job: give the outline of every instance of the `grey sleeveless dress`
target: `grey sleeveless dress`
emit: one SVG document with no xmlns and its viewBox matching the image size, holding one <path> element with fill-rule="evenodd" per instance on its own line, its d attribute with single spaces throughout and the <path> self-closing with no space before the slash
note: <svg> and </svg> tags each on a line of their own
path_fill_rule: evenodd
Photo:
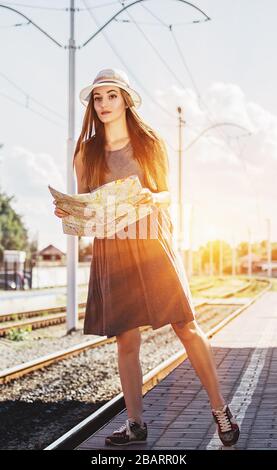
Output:
<svg viewBox="0 0 277 470">
<path fill-rule="evenodd" d="M 153 214 L 149 215 L 123 229 L 128 234 L 127 238 L 120 238 L 121 231 L 111 237 L 93 238 L 92 256 L 84 325 L 84 334 L 92 334 L 110 337 L 140 326 L 149 325 L 154 329 L 170 323 L 182 322 L 186 323 L 195 320 L 195 312 L 185 270 L 178 253 L 174 250 L 168 234 L 172 224 L 168 210 L 155 207 Z M 146 187 L 143 170 L 137 160 L 133 158 L 132 146 L 130 142 L 119 150 L 105 152 L 109 170 L 105 177 L 104 183 L 135 174 L 139 177 L 142 186 Z M 146 237 L 144 232 L 144 238 L 139 237 L 138 226 L 139 222 L 146 223 Z M 162 214 L 166 223 L 160 224 Z M 156 236 L 153 237 L 153 223 Z"/>
</svg>

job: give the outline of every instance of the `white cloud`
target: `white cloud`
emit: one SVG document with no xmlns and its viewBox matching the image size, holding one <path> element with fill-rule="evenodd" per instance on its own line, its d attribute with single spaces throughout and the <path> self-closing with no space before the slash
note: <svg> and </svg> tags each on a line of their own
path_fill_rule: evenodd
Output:
<svg viewBox="0 0 277 470">
<path fill-rule="evenodd" d="M 171 113 L 175 113 L 177 122 L 176 106 L 181 106 L 184 118 L 188 125 L 183 130 L 183 145 L 184 149 L 199 136 L 204 129 L 211 127 L 213 123 L 233 123 L 246 129 L 228 125 L 218 127 L 205 132 L 183 155 L 185 198 L 189 201 L 196 200 L 205 207 L 202 216 L 207 209 L 211 217 L 217 220 L 221 219 L 225 209 L 226 220 L 225 225 L 230 227 L 230 233 L 236 223 L 235 229 L 245 233 L 243 223 L 252 220 L 256 225 L 256 233 L 258 233 L 258 220 L 262 221 L 266 213 L 272 220 L 276 218 L 277 178 L 277 117 L 257 104 L 246 100 L 247 96 L 238 85 L 231 83 L 214 82 L 203 95 L 203 99 L 208 108 L 198 98 L 196 92 L 190 89 L 182 90 L 176 86 L 157 94 L 162 97 L 163 104 Z M 171 175 L 173 193 L 177 194 L 178 152 L 172 152 L 171 147 L 178 148 L 178 132 L 172 133 L 170 127 L 165 139 L 169 142 L 170 167 L 175 176 Z M 276 223 L 274 237 L 277 238 Z M 247 130 L 251 131 L 252 135 L 247 135 Z M 236 220 L 240 220 L 239 228 Z"/>
</svg>

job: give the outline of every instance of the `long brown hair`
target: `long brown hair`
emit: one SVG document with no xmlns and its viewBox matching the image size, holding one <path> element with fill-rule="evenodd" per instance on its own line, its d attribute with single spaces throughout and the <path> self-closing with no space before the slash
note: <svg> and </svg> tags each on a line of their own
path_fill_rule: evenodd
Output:
<svg viewBox="0 0 277 470">
<path fill-rule="evenodd" d="M 124 89 L 119 89 L 127 106 L 126 111 L 126 121 L 134 156 L 138 161 L 144 171 L 145 179 L 145 184 L 151 191 L 156 192 L 168 190 L 168 167 L 169 169 L 168 156 L 164 142 L 161 138 L 138 114 L 133 106 L 132 99 Z M 87 188 L 95 189 L 104 183 L 103 177 L 105 172 L 108 172 L 108 168 L 105 158 L 105 134 L 104 125 L 98 117 L 93 104 L 93 93 L 92 91 L 83 121 L 82 130 L 77 142 L 73 158 L 73 168 L 76 155 L 80 152 L 84 169 L 83 176 L 83 182 Z"/>
</svg>

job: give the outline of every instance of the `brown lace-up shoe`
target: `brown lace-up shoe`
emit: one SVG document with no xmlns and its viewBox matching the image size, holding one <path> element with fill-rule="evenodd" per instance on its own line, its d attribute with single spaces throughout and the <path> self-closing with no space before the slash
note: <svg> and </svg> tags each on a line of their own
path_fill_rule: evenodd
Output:
<svg viewBox="0 0 277 470">
<path fill-rule="evenodd" d="M 218 433 L 219 437 L 224 445 L 225 446 L 231 446 L 235 444 L 238 440 L 240 432 L 238 423 L 237 423 L 230 410 L 229 405 L 225 404 L 222 410 L 216 410 L 212 409 L 213 418 L 218 426 Z"/>
<path fill-rule="evenodd" d="M 147 424 L 145 423 L 142 425 L 134 421 L 130 421 L 127 419 L 125 423 L 120 428 L 116 430 L 110 435 L 105 438 L 105 444 L 110 445 L 122 446 L 137 443 L 142 443 L 146 442 L 147 438 Z"/>
</svg>

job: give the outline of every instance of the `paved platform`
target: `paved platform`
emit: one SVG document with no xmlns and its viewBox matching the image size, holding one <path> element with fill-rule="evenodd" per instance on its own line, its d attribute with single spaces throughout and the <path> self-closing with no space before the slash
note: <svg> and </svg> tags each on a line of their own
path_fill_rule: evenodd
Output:
<svg viewBox="0 0 277 470">
<path fill-rule="evenodd" d="M 268 292 L 226 326 L 210 340 L 214 353 L 223 394 L 229 403 L 241 427 L 241 434 L 238 443 L 232 448 L 239 449 L 277 449 L 277 292 Z M 132 450 L 167 449 L 222 449 L 222 445 L 216 433 L 216 426 L 213 420 L 207 395 L 189 361 L 185 361 L 173 371 L 153 389 L 144 395 L 144 419 L 148 422 L 149 435 L 147 444 L 133 445 L 125 447 Z M 125 422 L 127 417 L 126 409 L 92 436 L 76 448 L 80 450 L 89 449 L 122 450 L 122 447 L 105 446 L 104 437 Z"/>
</svg>

